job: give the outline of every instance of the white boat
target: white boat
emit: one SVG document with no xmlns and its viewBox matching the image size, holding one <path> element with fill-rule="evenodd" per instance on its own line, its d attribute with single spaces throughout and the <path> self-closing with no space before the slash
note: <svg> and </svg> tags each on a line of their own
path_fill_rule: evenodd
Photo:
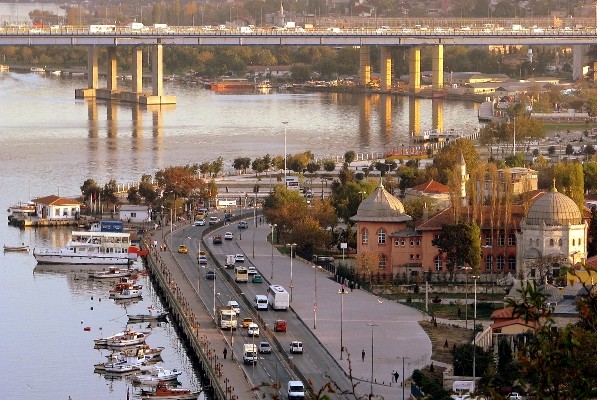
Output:
<svg viewBox="0 0 597 400">
<path fill-rule="evenodd" d="M 50 74 L 55 75 L 61 75 L 62 73 L 62 71 L 58 70 L 54 70 L 50 72 Z"/>
<path fill-rule="evenodd" d="M 142 391 L 141 398 L 142 400 L 149 399 L 179 400 L 186 400 L 197 399 L 202 392 L 193 392 L 189 389 L 181 388 L 174 388 L 169 386 L 164 382 L 159 382 L 154 392 L 148 392 Z"/>
<path fill-rule="evenodd" d="M 108 270 L 91 272 L 89 275 L 90 278 L 99 279 L 122 278 L 129 277 L 131 274 L 131 270 L 127 269 L 121 269 L 117 267 L 110 267 Z"/>
<path fill-rule="evenodd" d="M 138 384 L 147 385 L 158 385 L 159 382 L 176 380 L 178 376 L 182 375 L 182 371 L 177 371 L 176 369 L 168 370 L 158 365 L 154 366 L 145 373 L 136 375 L 133 378 L 133 382 Z"/>
<path fill-rule="evenodd" d="M 45 73 L 45 68 L 37 67 L 31 67 L 30 71 L 34 73 Z"/>
<path fill-rule="evenodd" d="M 148 346 L 145 342 L 144 344 L 138 345 L 134 348 L 125 350 L 121 353 L 128 356 L 133 356 L 142 357 L 149 363 L 153 363 L 161 360 L 161 354 L 165 347 L 156 347 L 152 348 Z"/>
<path fill-rule="evenodd" d="M 161 320 L 165 319 L 168 313 L 160 310 L 156 310 L 152 308 L 148 308 L 148 313 L 132 314 L 127 315 L 129 319 L 129 323 L 144 322 Z"/>
<path fill-rule="evenodd" d="M 269 80 L 265 80 L 256 84 L 256 88 L 259 89 L 270 89 L 273 87 Z"/>
<path fill-rule="evenodd" d="M 94 342 L 96 346 L 104 346 L 110 348 L 114 348 L 132 346 L 138 345 L 144 343 L 150 333 L 138 332 L 131 329 L 127 329 L 124 331 L 116 334 L 105 338 L 95 339 Z"/>
<path fill-rule="evenodd" d="M 142 293 L 140 289 L 127 288 L 122 291 L 111 296 L 114 300 L 120 300 L 131 299 L 140 298 L 142 297 Z"/>
<path fill-rule="evenodd" d="M 95 372 L 122 373 L 137 371 L 147 364 L 147 360 L 143 356 L 136 353 L 131 354 L 129 353 L 122 352 L 120 353 L 113 353 L 107 356 L 108 360 L 103 363 L 95 364 L 94 367 Z"/>
<path fill-rule="evenodd" d="M 29 250 L 29 246 L 22 244 L 24 245 L 16 246 L 9 246 L 5 245 L 3 246 L 4 252 L 28 252 Z"/>
<path fill-rule="evenodd" d="M 116 232 L 99 232 L 73 231 L 71 238 L 63 248 L 56 250 L 38 250 L 34 249 L 33 254 L 37 262 L 41 264 L 97 264 L 126 265 L 130 263 L 132 259 L 136 258 L 137 254 L 133 252 L 129 253 L 129 247 L 131 246 L 130 233 Z"/>
<path fill-rule="evenodd" d="M 21 203 L 22 202 L 11 206 L 7 209 L 8 213 L 8 218 L 9 222 L 15 219 L 25 218 L 32 215 L 36 213 L 36 207 L 35 203 L 31 202 Z"/>
</svg>

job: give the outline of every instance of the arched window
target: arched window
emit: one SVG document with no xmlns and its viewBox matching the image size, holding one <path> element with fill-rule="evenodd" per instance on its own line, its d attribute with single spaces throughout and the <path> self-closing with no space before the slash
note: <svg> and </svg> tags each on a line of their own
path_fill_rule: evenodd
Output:
<svg viewBox="0 0 597 400">
<path fill-rule="evenodd" d="M 581 246 L 581 239 L 578 239 L 578 245 Z"/>
<path fill-rule="evenodd" d="M 572 246 L 575 246 L 575 239 L 573 239 L 572 242 Z"/>
<path fill-rule="evenodd" d="M 562 246 L 562 241 L 561 237 L 558 241 L 558 245 L 561 246 Z"/>
<path fill-rule="evenodd" d="M 363 246 L 364 245 L 368 244 L 368 230 L 365 228 L 363 228 L 361 232 L 362 242 Z"/>
<path fill-rule="evenodd" d="M 385 269 L 386 267 L 387 257 L 383 253 L 379 255 L 379 269 Z"/>
<path fill-rule="evenodd" d="M 498 255 L 497 258 L 496 262 L 498 271 L 502 271 L 504 269 L 505 263 L 505 259 L 504 255 Z"/>
<path fill-rule="evenodd" d="M 536 245 L 538 248 L 539 244 L 539 239 L 536 239 Z"/>
<path fill-rule="evenodd" d="M 385 245 L 386 241 L 386 233 L 385 229 L 381 228 L 377 231 L 378 240 L 378 244 L 383 245 Z"/>
<path fill-rule="evenodd" d="M 437 255 L 434 259 L 434 264 L 436 272 L 437 271 L 441 271 L 443 267 L 443 261 L 441 255 Z"/>
<path fill-rule="evenodd" d="M 533 239 L 530 239 L 530 244 L 529 242 L 530 246 L 533 246 Z"/>
<path fill-rule="evenodd" d="M 554 245 L 554 240 L 552 239 L 550 239 L 550 246 L 553 247 Z"/>
</svg>

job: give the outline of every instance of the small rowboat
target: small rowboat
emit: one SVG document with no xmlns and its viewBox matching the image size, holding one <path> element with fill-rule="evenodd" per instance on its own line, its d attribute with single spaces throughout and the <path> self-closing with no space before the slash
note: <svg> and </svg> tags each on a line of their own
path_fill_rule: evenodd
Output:
<svg viewBox="0 0 597 400">
<path fill-rule="evenodd" d="M 10 246 L 4 245 L 3 248 L 5 252 L 28 252 L 29 250 L 29 246 L 25 245 L 15 246 Z"/>
</svg>

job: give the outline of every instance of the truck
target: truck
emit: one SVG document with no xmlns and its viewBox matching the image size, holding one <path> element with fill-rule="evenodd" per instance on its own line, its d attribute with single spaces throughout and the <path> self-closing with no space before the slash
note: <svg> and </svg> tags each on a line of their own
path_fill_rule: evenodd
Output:
<svg viewBox="0 0 597 400">
<path fill-rule="evenodd" d="M 131 22 L 127 27 L 132 30 L 137 31 L 144 30 L 145 28 L 144 24 L 139 22 Z"/>
<path fill-rule="evenodd" d="M 238 327 L 237 312 L 230 307 L 224 306 L 219 306 L 217 309 L 217 316 L 218 326 L 222 329 L 235 329 Z"/>
<path fill-rule="evenodd" d="M 254 29 L 248 26 L 242 26 L 240 27 L 239 28 L 239 32 L 242 33 L 252 33 Z"/>
<path fill-rule="evenodd" d="M 243 349 L 243 362 L 246 364 L 253 364 L 257 363 L 257 346 L 254 344 L 244 344 Z"/>
<path fill-rule="evenodd" d="M 235 255 L 233 254 L 231 255 L 226 255 L 225 268 L 233 268 L 235 265 Z"/>
</svg>

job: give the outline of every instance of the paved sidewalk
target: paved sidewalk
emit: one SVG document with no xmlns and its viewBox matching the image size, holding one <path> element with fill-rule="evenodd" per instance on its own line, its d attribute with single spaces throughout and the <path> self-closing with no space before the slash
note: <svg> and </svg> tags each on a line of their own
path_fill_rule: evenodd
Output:
<svg viewBox="0 0 597 400">
<path fill-rule="evenodd" d="M 417 322 L 425 318 L 422 313 L 407 306 L 384 300 L 362 290 L 348 290 L 345 295 L 338 294 L 342 286 L 333 280 L 333 276 L 323 269 L 317 269 L 303 259 L 295 258 L 292 263 L 292 308 L 344 370 L 348 374 L 352 371 L 354 383 L 358 382 L 357 391 L 361 395 L 373 393 L 387 400 L 402 398 L 403 367 L 407 379 L 413 371 L 430 363 L 431 351 L 431 341 Z M 266 223 L 258 225 L 254 236 L 251 231 L 254 225 L 249 221 L 249 233 L 244 240 L 237 242 L 249 262 L 253 263 L 267 282 L 283 285 L 290 293 L 291 268 L 290 258 L 275 251 L 272 256 L 272 248 L 267 239 L 272 230 Z M 398 382 L 393 382 L 392 371 L 397 371 L 400 375 Z M 317 293 L 317 313 L 314 312 L 315 292 Z M 340 345 L 341 339 L 345 349 L 341 358 Z M 406 399 L 411 391 L 407 387 L 405 391 Z M 274 280 L 272 280 L 272 259 Z M 373 376 L 373 387 L 370 383 Z"/>
</svg>

